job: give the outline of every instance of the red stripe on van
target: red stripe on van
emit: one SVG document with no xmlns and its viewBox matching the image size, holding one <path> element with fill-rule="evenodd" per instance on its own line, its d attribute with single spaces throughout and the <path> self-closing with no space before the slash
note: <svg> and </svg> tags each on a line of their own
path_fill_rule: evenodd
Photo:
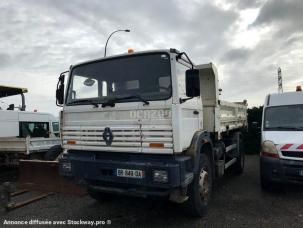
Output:
<svg viewBox="0 0 303 228">
<path fill-rule="evenodd" d="M 286 144 L 282 146 L 281 149 L 282 150 L 286 150 L 290 148 L 293 144 Z"/>
<path fill-rule="evenodd" d="M 296 149 L 300 149 L 303 150 L 303 144 L 301 144 L 301 145 L 296 148 Z"/>
</svg>

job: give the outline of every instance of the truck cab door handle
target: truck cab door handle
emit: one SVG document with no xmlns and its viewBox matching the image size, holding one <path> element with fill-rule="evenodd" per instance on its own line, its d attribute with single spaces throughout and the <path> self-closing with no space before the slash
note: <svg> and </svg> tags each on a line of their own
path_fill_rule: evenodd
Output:
<svg viewBox="0 0 303 228">
<path fill-rule="evenodd" d="M 196 110 L 192 112 L 194 113 L 192 114 L 198 115 L 199 113 L 200 112 Z"/>
</svg>

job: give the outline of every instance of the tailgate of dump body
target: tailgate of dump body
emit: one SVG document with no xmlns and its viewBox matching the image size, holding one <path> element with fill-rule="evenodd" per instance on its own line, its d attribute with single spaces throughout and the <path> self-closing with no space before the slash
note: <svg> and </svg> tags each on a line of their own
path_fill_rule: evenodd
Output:
<svg viewBox="0 0 303 228">
<path fill-rule="evenodd" d="M 219 95 L 218 75 L 217 70 L 213 63 L 209 63 L 196 66 L 199 71 L 200 79 L 201 97 L 203 105 L 203 129 L 212 132 L 222 132 L 230 130 L 242 128 L 247 126 L 247 104 L 245 99 L 243 102 L 229 102 L 220 100 Z"/>
<path fill-rule="evenodd" d="M 32 153 L 43 152 L 45 152 L 53 146 L 58 145 L 60 145 L 61 142 L 59 138 L 29 138 L 31 137 L 24 138 L 10 137 L 6 137 L 4 138 L 0 138 L 0 153 L 20 153 L 28 155 Z"/>
<path fill-rule="evenodd" d="M 26 140 L 25 138 L 9 137 L 2 137 L 4 138 L 0 138 L 0 153 L 21 153 L 26 154 L 27 152 L 27 145 Z"/>
<path fill-rule="evenodd" d="M 53 137 L 55 138 L 27 138 L 27 150 L 29 154 L 32 153 L 41 152 L 45 152 L 50 149 L 50 148 L 54 146 L 62 144 L 60 138 Z"/>
</svg>

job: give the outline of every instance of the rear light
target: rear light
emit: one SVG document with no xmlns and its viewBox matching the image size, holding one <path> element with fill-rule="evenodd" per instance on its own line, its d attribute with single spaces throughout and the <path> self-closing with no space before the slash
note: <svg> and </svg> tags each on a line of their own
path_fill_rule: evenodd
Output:
<svg viewBox="0 0 303 228">
<path fill-rule="evenodd" d="M 264 141 L 262 145 L 261 156 L 276 158 L 279 158 L 279 154 L 277 149 L 273 142 L 271 141 Z"/>
</svg>

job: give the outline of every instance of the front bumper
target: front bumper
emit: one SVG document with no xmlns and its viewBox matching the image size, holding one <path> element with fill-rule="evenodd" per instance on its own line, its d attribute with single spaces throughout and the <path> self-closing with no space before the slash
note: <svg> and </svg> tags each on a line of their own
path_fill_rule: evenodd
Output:
<svg viewBox="0 0 303 228">
<path fill-rule="evenodd" d="M 303 186 L 303 161 L 290 160 L 275 158 L 273 158 L 261 156 L 260 161 L 260 170 L 262 178 L 263 178 L 270 181 L 278 183 L 287 183 L 302 184 Z"/>
<path fill-rule="evenodd" d="M 167 195 L 175 188 L 187 186 L 193 180 L 193 173 L 189 171 L 191 167 L 190 157 L 186 156 L 158 155 L 114 153 L 104 152 L 106 153 L 81 152 L 70 152 L 58 162 L 60 163 L 59 169 L 61 175 L 73 178 L 75 181 L 95 190 L 95 191 L 115 193 L 137 195 Z M 117 176 L 117 169 L 143 170 L 144 175 L 143 179 L 122 177 Z M 166 183 L 156 182 L 153 177 L 153 172 L 156 170 L 161 170 L 166 171 L 168 175 L 168 179 Z M 64 168 L 69 163 L 71 164 L 70 171 L 66 171 Z"/>
</svg>

